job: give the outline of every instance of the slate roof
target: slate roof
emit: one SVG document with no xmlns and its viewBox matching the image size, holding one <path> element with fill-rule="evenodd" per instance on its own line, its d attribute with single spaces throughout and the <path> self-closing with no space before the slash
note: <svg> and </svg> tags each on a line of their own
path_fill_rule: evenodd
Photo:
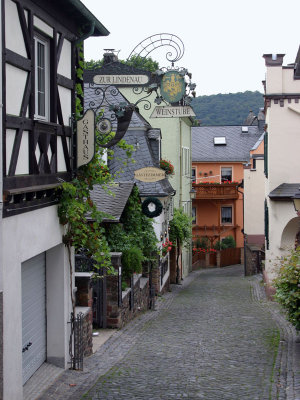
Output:
<svg viewBox="0 0 300 400">
<path fill-rule="evenodd" d="M 275 200 L 286 200 L 290 199 L 295 196 L 295 194 L 299 192 L 300 188 L 300 183 L 283 183 L 276 188 L 272 191 L 271 191 L 269 195 L 270 199 Z"/>
<path fill-rule="evenodd" d="M 125 168 L 122 161 L 127 159 L 125 151 L 116 146 L 112 149 L 115 151 L 113 160 L 109 160 L 108 165 L 112 174 L 123 171 L 117 175 L 119 180 L 135 182 L 139 189 L 140 195 L 144 197 L 149 196 L 164 197 L 172 194 L 174 190 L 169 182 L 167 178 L 157 182 L 142 182 L 134 179 L 134 171 L 141 168 L 151 166 L 159 167 L 159 159 L 158 154 L 155 154 L 153 148 L 150 144 L 150 140 L 157 140 L 160 136 L 160 130 L 152 128 L 150 124 L 137 112 L 134 112 L 128 129 L 124 137 L 127 143 L 136 147 L 137 142 L 139 144 L 137 149 L 133 154 L 134 164 L 129 161 Z M 130 103 L 119 91 L 114 92 L 114 86 L 109 87 L 101 85 L 90 84 L 86 82 L 84 77 L 84 108 L 85 112 L 89 107 L 98 108 L 101 104 L 103 92 L 99 89 L 106 90 L 105 95 L 109 104 L 114 104 L 125 102 Z M 110 117 L 111 112 L 106 111 L 104 116 Z M 116 128 L 116 123 L 114 123 L 112 128 Z"/>
<path fill-rule="evenodd" d="M 105 90 L 105 98 L 106 100 L 104 104 L 107 106 L 104 110 L 105 117 L 110 118 L 112 112 L 107 109 L 109 104 L 117 104 L 127 102 L 125 103 L 129 104 L 128 100 L 113 86 L 108 87 L 103 85 L 90 84 L 84 81 L 84 111 L 90 108 L 96 109 L 102 106 L 103 93 Z M 144 126 L 150 127 L 149 123 L 145 120 L 141 114 L 134 112 L 132 116 L 131 121 L 129 127 L 134 128 Z M 116 127 L 116 120 L 113 124 L 113 129 L 117 128 Z"/>
<path fill-rule="evenodd" d="M 242 126 L 201 126 L 192 128 L 192 162 L 248 162 L 250 158 L 250 151 L 259 139 L 262 136 L 258 126 L 248 126 L 248 133 L 242 133 Z M 214 137 L 226 137 L 226 145 L 214 145 Z"/>
<path fill-rule="evenodd" d="M 116 182 L 107 188 L 109 190 L 105 190 L 101 185 L 94 185 L 93 189 L 90 194 L 92 201 L 96 204 L 97 210 L 103 212 L 112 216 L 114 218 L 106 217 L 102 220 L 105 222 L 119 222 L 123 211 L 134 186 L 134 182 Z"/>
<path fill-rule="evenodd" d="M 136 147 L 136 151 L 133 154 L 134 164 L 129 160 L 125 168 L 122 161 L 126 159 L 126 152 L 116 146 L 113 148 L 114 152 L 114 158 L 107 163 L 111 172 L 112 173 L 116 173 L 121 170 L 123 170 L 119 176 L 121 180 L 128 181 L 134 181 L 138 187 L 142 197 L 150 196 L 163 197 L 173 194 L 174 190 L 167 178 L 157 182 L 143 182 L 134 179 L 134 171 L 141 168 L 152 166 L 159 167 L 159 160 L 154 157 L 146 132 L 142 130 L 128 130 L 125 135 L 124 138 L 128 144 L 131 144 Z"/>
</svg>

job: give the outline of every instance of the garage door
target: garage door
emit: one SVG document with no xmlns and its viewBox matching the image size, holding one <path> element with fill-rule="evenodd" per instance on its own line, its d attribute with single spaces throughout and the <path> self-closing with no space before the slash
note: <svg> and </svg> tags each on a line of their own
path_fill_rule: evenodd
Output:
<svg viewBox="0 0 300 400">
<path fill-rule="evenodd" d="M 30 259 L 22 264 L 22 356 L 23 378 L 23 384 L 30 378 L 46 359 L 46 287 L 45 264 L 45 252 Z"/>
</svg>

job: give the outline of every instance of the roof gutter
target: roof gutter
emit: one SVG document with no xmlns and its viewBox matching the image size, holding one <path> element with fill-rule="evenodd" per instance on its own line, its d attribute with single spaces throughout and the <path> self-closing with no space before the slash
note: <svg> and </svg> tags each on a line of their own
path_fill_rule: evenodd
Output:
<svg viewBox="0 0 300 400">
<path fill-rule="evenodd" d="M 80 40 L 83 40 L 94 34 L 94 36 L 108 36 L 110 33 L 101 23 L 90 11 L 80 0 L 69 0 L 69 3 L 81 13 L 92 25 L 90 30 L 88 33 L 84 34 Z M 95 33 L 95 28 L 98 32 Z M 85 35 L 89 34 L 89 36 Z"/>
<path fill-rule="evenodd" d="M 92 23 L 90 27 L 90 30 L 86 33 L 82 35 L 82 36 L 75 40 L 75 45 L 76 45 L 93 35 L 95 28 L 95 21 L 92 21 Z"/>
</svg>

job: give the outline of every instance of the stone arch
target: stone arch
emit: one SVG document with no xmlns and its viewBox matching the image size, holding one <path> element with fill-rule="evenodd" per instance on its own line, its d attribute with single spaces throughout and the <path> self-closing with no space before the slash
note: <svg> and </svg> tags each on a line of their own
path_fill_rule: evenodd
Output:
<svg viewBox="0 0 300 400">
<path fill-rule="evenodd" d="M 293 218 L 288 222 L 283 230 L 281 237 L 281 243 L 280 245 L 281 249 L 295 248 L 296 241 L 298 241 L 298 245 L 300 245 L 300 217 L 296 217 L 294 218 Z"/>
</svg>

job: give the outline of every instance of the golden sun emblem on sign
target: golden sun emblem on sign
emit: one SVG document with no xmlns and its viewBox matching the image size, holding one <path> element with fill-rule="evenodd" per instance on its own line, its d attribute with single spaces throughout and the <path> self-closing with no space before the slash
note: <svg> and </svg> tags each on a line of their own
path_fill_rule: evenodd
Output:
<svg viewBox="0 0 300 400">
<path fill-rule="evenodd" d="M 174 72 L 170 71 L 165 74 L 162 79 L 161 86 L 161 92 L 164 99 L 171 103 L 175 103 L 180 101 L 185 93 L 185 83 L 184 79 L 178 72 Z"/>
</svg>

